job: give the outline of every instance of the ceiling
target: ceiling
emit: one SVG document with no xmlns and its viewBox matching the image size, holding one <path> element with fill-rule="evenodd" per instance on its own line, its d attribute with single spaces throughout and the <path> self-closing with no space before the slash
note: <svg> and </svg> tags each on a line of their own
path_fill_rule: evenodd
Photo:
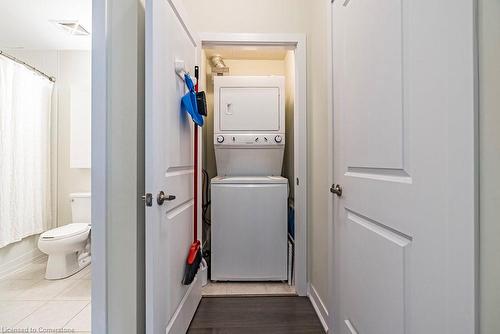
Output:
<svg viewBox="0 0 500 334">
<path fill-rule="evenodd" d="M 289 48 L 282 46 L 252 46 L 230 45 L 215 46 L 209 45 L 203 45 L 207 58 L 218 55 L 225 59 L 254 60 L 283 60 L 285 57 Z"/>
<path fill-rule="evenodd" d="M 91 6 L 92 0 L 1 0 L 0 5 L 0 48 L 5 50 L 9 49 L 78 50 L 86 50 L 91 48 L 91 36 L 78 36 L 72 35 L 56 26 L 52 21 L 70 21 L 77 20 L 87 31 L 91 32 Z"/>
</svg>

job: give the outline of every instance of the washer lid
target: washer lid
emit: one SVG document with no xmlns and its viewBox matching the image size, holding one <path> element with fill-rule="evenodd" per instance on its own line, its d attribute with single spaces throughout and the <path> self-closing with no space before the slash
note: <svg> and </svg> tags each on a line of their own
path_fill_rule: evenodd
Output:
<svg viewBox="0 0 500 334">
<path fill-rule="evenodd" d="M 52 229 L 41 234 L 41 238 L 45 240 L 56 240 L 70 237 L 84 233 L 87 233 L 90 229 L 90 225 L 83 223 L 73 223 Z"/>
<path fill-rule="evenodd" d="M 211 184 L 286 184 L 289 182 L 286 178 L 279 176 L 224 176 L 226 177 L 217 176 L 211 180 Z"/>
</svg>

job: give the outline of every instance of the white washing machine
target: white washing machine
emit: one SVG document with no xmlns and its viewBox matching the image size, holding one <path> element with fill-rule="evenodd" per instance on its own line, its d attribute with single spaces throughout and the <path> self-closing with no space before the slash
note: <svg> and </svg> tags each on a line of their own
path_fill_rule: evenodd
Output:
<svg viewBox="0 0 500 334">
<path fill-rule="evenodd" d="M 288 180 L 282 177 L 257 177 L 217 177 L 212 180 L 212 221 L 211 279 L 219 281 L 262 281 L 287 280 L 287 212 Z"/>
<path fill-rule="evenodd" d="M 211 180 L 211 279 L 223 281 L 266 281 L 287 279 L 287 226 L 288 180 L 281 176 L 285 142 L 284 76 L 223 76 L 214 78 L 214 142 L 218 177 Z"/>
</svg>

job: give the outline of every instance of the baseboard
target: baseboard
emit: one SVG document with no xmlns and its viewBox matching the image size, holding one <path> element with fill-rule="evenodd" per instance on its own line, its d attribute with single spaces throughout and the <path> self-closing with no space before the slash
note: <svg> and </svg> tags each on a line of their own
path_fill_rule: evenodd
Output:
<svg viewBox="0 0 500 334">
<path fill-rule="evenodd" d="M 200 301 L 202 296 L 201 281 L 196 277 L 190 286 L 187 292 L 181 301 L 176 311 L 167 326 L 166 331 L 167 334 L 178 334 L 187 333 L 192 317 L 195 313 Z"/>
<path fill-rule="evenodd" d="M 46 256 L 45 254 L 41 252 L 36 248 L 15 258 L 11 260 L 6 263 L 0 265 L 0 279 L 1 279 L 15 272 L 20 270 L 29 265 L 33 262 L 37 260 Z"/>
<path fill-rule="evenodd" d="M 329 316 L 328 311 L 323 302 L 319 296 L 316 290 L 312 284 L 310 284 L 309 287 L 308 296 L 316 312 L 325 331 L 326 332 L 328 332 L 328 320 Z"/>
</svg>

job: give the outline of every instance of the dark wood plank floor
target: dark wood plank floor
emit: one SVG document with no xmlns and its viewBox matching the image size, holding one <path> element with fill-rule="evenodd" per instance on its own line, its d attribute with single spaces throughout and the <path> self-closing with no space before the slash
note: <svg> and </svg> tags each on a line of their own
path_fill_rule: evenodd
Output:
<svg viewBox="0 0 500 334">
<path fill-rule="evenodd" d="M 310 302 L 307 297 L 289 296 L 285 297 L 211 297 L 202 299 L 188 332 L 192 334 L 207 333 L 237 333 L 241 334 L 252 333 L 264 334 L 269 333 L 312 333 L 324 333 L 322 326 Z"/>
</svg>

